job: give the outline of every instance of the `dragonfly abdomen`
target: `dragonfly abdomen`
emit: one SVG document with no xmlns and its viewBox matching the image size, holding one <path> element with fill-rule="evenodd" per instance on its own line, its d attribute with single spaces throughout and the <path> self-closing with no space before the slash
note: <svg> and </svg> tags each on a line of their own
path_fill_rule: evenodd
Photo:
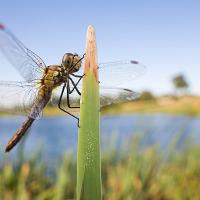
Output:
<svg viewBox="0 0 200 200">
<path fill-rule="evenodd" d="M 47 85 L 42 85 L 39 90 L 34 103 L 31 109 L 31 111 L 29 115 L 29 117 L 33 118 L 37 118 L 40 114 L 49 101 L 50 100 L 53 88 L 51 87 L 45 86 Z"/>
<path fill-rule="evenodd" d="M 28 129 L 32 124 L 35 119 L 31 118 L 27 118 L 27 119 L 22 125 L 16 132 L 10 140 L 7 145 L 5 151 L 8 152 L 17 144 L 27 131 Z"/>
<path fill-rule="evenodd" d="M 32 108 L 28 118 L 26 120 L 13 136 L 9 142 L 8 143 L 6 147 L 5 151 L 8 152 L 15 146 L 26 133 L 29 127 L 31 126 L 35 119 L 36 118 L 38 117 L 48 102 L 51 96 L 51 92 L 52 90 L 44 85 L 42 85 L 38 93 L 38 95 L 35 100 L 34 104 Z"/>
</svg>

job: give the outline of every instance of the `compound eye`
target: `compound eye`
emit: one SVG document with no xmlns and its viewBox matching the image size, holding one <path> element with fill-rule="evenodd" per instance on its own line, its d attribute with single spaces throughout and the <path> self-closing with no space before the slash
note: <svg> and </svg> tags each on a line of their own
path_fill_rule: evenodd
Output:
<svg viewBox="0 0 200 200">
<path fill-rule="evenodd" d="M 71 53 L 65 53 L 65 55 L 71 57 L 69 56 L 73 56 L 73 54 Z"/>
<path fill-rule="evenodd" d="M 73 54 L 70 53 L 66 53 L 63 57 L 62 62 L 65 67 L 68 67 L 71 63 L 73 58 Z"/>
</svg>

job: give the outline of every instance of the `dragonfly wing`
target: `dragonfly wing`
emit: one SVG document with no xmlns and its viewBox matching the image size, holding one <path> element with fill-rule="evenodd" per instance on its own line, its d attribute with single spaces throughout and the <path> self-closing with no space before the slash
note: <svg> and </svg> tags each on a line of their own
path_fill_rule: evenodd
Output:
<svg viewBox="0 0 200 200">
<path fill-rule="evenodd" d="M 100 90 L 100 105 L 101 107 L 108 106 L 108 105 L 122 103 L 133 100 L 139 97 L 140 95 L 140 94 L 128 89 L 123 88 L 111 87 L 102 87 L 101 85 Z M 75 90 L 74 91 L 71 95 L 70 93 L 70 105 L 73 106 L 80 106 L 80 94 L 79 96 Z M 52 101 L 53 105 L 58 105 L 59 102 L 59 98 L 62 90 L 62 87 L 58 87 L 53 93 L 52 97 Z M 68 109 L 67 106 L 67 94 L 66 89 L 63 94 L 64 94 L 62 100 L 62 107 Z M 81 90 L 81 86 L 79 86 L 78 88 L 80 92 Z"/>
<path fill-rule="evenodd" d="M 0 49 L 5 56 L 8 60 L 15 68 L 26 81 L 29 82 L 33 80 L 40 79 L 41 79 L 43 73 L 46 66 L 43 60 L 38 56 L 30 50 L 23 45 L 23 43 L 18 40 L 4 25 L 0 24 Z"/>
<path fill-rule="evenodd" d="M 142 75 L 143 75 L 146 69 L 146 68 L 143 64 L 133 60 L 128 60 L 126 61 L 118 61 L 114 62 L 104 63 L 99 64 L 99 77 L 100 85 L 105 86 L 112 86 L 116 87 L 118 86 L 122 87 L 123 86 L 127 87 L 127 86 L 132 88 L 133 85 L 132 84 L 133 80 Z"/>
<path fill-rule="evenodd" d="M 101 87 L 102 86 L 122 87 L 129 88 L 133 88 L 133 84 L 132 84 L 134 80 L 145 73 L 146 69 L 146 67 L 141 63 L 137 61 L 133 60 L 126 60 L 124 61 L 118 61 L 112 62 L 100 63 L 98 64 L 99 70 L 98 69 L 99 75 L 99 79 Z M 78 75 L 82 75 L 84 74 L 83 70 L 83 66 L 77 73 Z"/>
<path fill-rule="evenodd" d="M 128 89 L 123 88 L 111 87 L 100 87 L 100 106 L 102 107 L 114 104 L 122 103 L 130 101 L 135 99 L 139 97 L 140 95 L 140 94 Z"/>
<path fill-rule="evenodd" d="M 40 86 L 36 83 L 19 82 L 9 81 L 11 82 L 5 81 L 0 81 L 0 112 L 3 113 L 8 113 L 13 114 L 24 115 L 29 116 L 33 118 L 38 118 L 40 113 L 40 112 L 30 115 L 32 107 L 36 104 L 37 100 L 37 98 L 38 90 Z"/>
</svg>

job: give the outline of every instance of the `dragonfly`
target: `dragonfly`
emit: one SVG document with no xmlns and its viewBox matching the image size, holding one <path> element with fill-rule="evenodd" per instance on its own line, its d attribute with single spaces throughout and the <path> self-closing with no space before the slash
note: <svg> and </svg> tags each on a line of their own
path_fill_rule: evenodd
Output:
<svg viewBox="0 0 200 200">
<path fill-rule="evenodd" d="M 29 49 L 4 25 L 0 23 L 0 49 L 3 54 L 22 77 L 24 81 L 0 81 L 0 111 L 5 113 L 20 114 L 27 116 L 25 120 L 9 141 L 5 149 L 5 152 L 9 152 L 20 140 L 27 132 L 35 120 L 41 116 L 44 108 L 50 102 L 57 105 L 59 109 L 78 120 L 78 126 L 79 124 L 79 117 L 68 110 L 73 109 L 78 109 L 79 107 L 81 91 L 81 81 L 84 76 L 82 68 L 82 62 L 84 58 L 84 54 L 81 56 L 75 53 L 65 53 L 60 64 L 49 65 L 47 66 L 43 60 L 39 56 Z M 99 63 L 98 67 L 100 83 L 100 101 L 101 107 L 116 103 L 125 102 L 137 98 L 139 94 L 129 89 L 117 86 L 126 82 L 130 82 L 134 79 L 145 72 L 145 66 L 139 62 L 134 60 L 126 60 L 124 61 L 119 61 L 103 63 Z"/>
</svg>

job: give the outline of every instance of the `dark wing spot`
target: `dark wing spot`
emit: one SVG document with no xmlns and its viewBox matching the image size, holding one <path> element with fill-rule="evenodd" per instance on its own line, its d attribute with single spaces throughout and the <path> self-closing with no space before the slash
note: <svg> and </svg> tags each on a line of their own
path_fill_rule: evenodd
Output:
<svg viewBox="0 0 200 200">
<path fill-rule="evenodd" d="M 139 64 L 139 62 L 134 60 L 131 60 L 130 63 L 135 64 Z"/>
<path fill-rule="evenodd" d="M 123 90 L 129 92 L 133 92 L 133 91 L 129 89 L 123 88 Z"/>
</svg>

